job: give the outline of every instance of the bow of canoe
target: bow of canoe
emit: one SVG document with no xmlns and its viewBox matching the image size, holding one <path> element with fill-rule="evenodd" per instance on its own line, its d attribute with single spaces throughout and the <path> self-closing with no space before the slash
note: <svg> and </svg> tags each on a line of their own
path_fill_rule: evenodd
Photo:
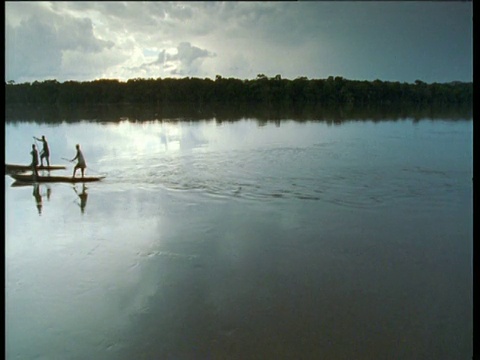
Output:
<svg viewBox="0 0 480 360">
<path fill-rule="evenodd" d="M 9 164 L 5 164 L 5 172 L 8 173 L 18 172 L 29 171 L 32 169 L 30 165 Z M 47 171 L 55 170 L 59 170 L 66 169 L 66 166 L 61 165 L 39 166 L 41 165 L 37 166 L 37 170 L 49 170 Z"/>
</svg>

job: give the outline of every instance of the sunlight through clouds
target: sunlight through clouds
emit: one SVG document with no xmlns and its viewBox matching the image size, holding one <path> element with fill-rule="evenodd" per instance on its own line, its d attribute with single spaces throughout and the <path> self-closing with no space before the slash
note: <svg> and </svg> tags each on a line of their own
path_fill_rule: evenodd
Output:
<svg viewBox="0 0 480 360">
<path fill-rule="evenodd" d="M 114 2 L 80 2 L 6 2 L 5 11 L 5 77 L 18 83 L 38 81 L 54 78 L 59 81 L 76 80 L 83 81 L 111 77 L 124 81 L 141 77 L 207 77 L 214 79 L 216 75 L 252 80 L 259 74 L 293 79 L 297 77 L 322 78 L 341 76 L 348 79 L 414 82 L 418 79 L 428 82 L 471 81 L 473 72 L 472 23 L 472 2 Z"/>
</svg>

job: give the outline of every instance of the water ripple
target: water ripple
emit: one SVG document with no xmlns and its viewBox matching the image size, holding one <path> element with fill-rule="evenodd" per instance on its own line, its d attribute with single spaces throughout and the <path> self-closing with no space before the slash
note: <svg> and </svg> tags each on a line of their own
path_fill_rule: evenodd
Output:
<svg viewBox="0 0 480 360">
<path fill-rule="evenodd" d="M 301 148 L 297 147 L 282 147 L 251 150 L 235 150 L 223 152 L 195 152 L 174 156 L 153 156 L 142 159 L 122 159 L 122 166 L 111 176 L 111 181 L 123 186 L 154 190 L 160 188 L 170 191 L 197 192 L 214 201 L 223 201 L 240 199 L 256 201 L 294 199 L 302 201 L 323 201 L 340 206 L 355 209 L 362 209 L 387 205 L 400 201 L 417 197 L 430 197 L 432 202 L 442 203 L 442 191 L 451 193 L 457 190 L 448 173 L 440 169 L 415 166 L 399 168 L 386 168 L 362 166 L 354 162 L 345 164 L 345 161 L 334 163 L 329 153 L 319 147 Z"/>
</svg>

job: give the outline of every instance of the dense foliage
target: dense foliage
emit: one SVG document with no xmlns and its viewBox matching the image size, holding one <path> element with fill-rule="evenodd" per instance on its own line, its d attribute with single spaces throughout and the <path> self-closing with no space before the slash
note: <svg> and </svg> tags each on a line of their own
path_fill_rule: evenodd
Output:
<svg viewBox="0 0 480 360">
<path fill-rule="evenodd" d="M 283 79 L 278 75 L 272 78 L 261 74 L 252 80 L 243 80 L 232 78 L 224 78 L 218 75 L 215 80 L 195 78 L 133 79 L 123 82 L 116 80 L 106 79 L 83 82 L 69 81 L 61 83 L 55 80 L 16 84 L 12 82 L 6 83 L 6 105 L 30 105 L 34 104 L 51 105 L 137 104 L 142 103 L 156 104 L 189 103 L 199 108 L 206 105 L 217 104 L 267 104 L 271 105 L 320 104 L 325 105 L 340 104 L 361 105 L 380 104 L 385 105 L 397 103 L 426 104 L 473 104 L 473 84 L 460 82 L 428 84 L 418 80 L 414 84 L 376 80 L 372 82 L 368 81 L 347 80 L 341 77 L 329 77 L 325 79 L 309 79 L 302 77 L 293 80 Z"/>
</svg>

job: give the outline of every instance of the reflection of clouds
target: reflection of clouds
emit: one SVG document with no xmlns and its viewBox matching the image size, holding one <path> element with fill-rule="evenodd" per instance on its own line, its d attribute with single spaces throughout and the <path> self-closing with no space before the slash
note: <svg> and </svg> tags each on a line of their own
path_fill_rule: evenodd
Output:
<svg viewBox="0 0 480 360">
<path fill-rule="evenodd" d="M 17 224 L 10 228 L 6 259 L 8 271 L 6 294 L 9 339 L 36 339 L 32 341 L 9 342 L 9 348 L 31 359 L 41 353 L 44 358 L 66 357 L 72 353 L 81 353 L 89 358 L 105 358 L 107 347 L 116 341 L 113 334 L 128 325 L 130 316 L 145 309 L 146 300 L 156 291 L 157 281 L 155 273 L 149 275 L 142 272 L 145 263 L 153 259 L 146 255 L 152 252 L 151 248 L 159 237 L 156 216 L 146 218 L 133 213 L 134 222 L 120 221 L 111 222 L 112 217 L 118 219 L 129 217 L 129 209 L 123 201 L 111 212 L 92 211 L 92 215 L 79 219 L 79 214 L 65 204 L 71 200 L 72 191 L 70 187 L 56 187 L 56 196 L 52 198 L 48 212 L 36 221 L 29 212 L 23 211 L 21 221 L 29 223 L 27 230 Z M 112 198 L 100 196 L 100 202 L 111 208 L 108 203 L 115 204 Z M 28 202 L 23 205 L 30 207 L 32 188 L 25 188 Z M 24 188 L 10 189 L 15 198 L 21 195 Z M 14 206 L 21 207 L 20 202 L 16 201 Z M 94 200 L 93 207 L 100 203 Z"/>
<path fill-rule="evenodd" d="M 202 148 L 209 144 L 209 139 L 210 134 L 206 127 L 198 128 L 185 123 L 161 121 L 145 122 L 141 124 L 132 123 L 128 121 L 123 121 L 114 125 L 108 125 L 101 129 L 104 134 L 102 142 L 106 145 L 109 151 L 98 160 L 103 163 L 119 161 L 141 161 L 146 159 L 151 160 L 153 156 L 177 152 Z"/>
<path fill-rule="evenodd" d="M 405 136 L 404 151 L 393 155 L 375 151 L 384 147 L 379 133 L 386 125 L 365 126 L 353 124 L 334 129 L 322 124 L 283 123 L 279 129 L 269 124 L 259 130 L 254 122 L 243 122 L 218 127 L 213 123 L 154 122 L 107 125 L 88 123 L 51 128 L 55 139 L 68 132 L 68 143 L 76 139 L 91 150 L 92 160 L 107 159 L 101 164 L 114 169 L 106 181 L 89 185 L 88 214 L 81 216 L 70 184 L 51 184 L 54 194 L 40 218 L 33 205 L 32 188 L 5 189 L 8 232 L 6 239 L 6 312 L 9 321 L 8 338 L 27 359 L 40 355 L 49 359 L 69 353 L 81 353 L 86 358 L 134 358 L 158 347 L 157 358 L 199 358 L 198 354 L 181 353 L 187 343 L 204 350 L 214 340 L 222 346 L 254 344 L 263 335 L 277 331 L 278 319 L 303 331 L 308 343 L 316 344 L 317 316 L 309 310 L 319 308 L 312 294 L 322 286 L 338 297 L 356 287 L 346 282 L 339 290 L 335 280 L 345 274 L 343 264 L 357 258 L 359 264 L 369 264 L 370 244 L 358 238 L 358 229 L 373 229 L 379 240 L 389 239 L 388 234 L 378 233 L 378 220 L 372 207 L 359 218 L 352 206 L 371 195 L 407 187 L 421 192 L 421 184 L 433 185 L 429 202 L 423 202 L 424 197 L 402 198 L 400 210 L 421 206 L 418 212 L 444 215 L 444 200 L 460 209 L 450 230 L 458 235 L 472 220 L 463 206 L 471 196 L 466 184 L 459 180 L 459 187 L 445 189 L 437 175 L 439 170 L 449 173 L 452 169 L 423 164 L 422 157 L 408 157 L 420 137 Z M 387 163 L 393 168 L 405 167 L 405 158 L 415 159 L 410 168 L 436 171 L 416 171 L 413 180 L 388 171 L 384 178 L 371 169 Z M 125 144 L 146 152 L 151 145 L 159 154 L 116 159 L 115 152 L 122 153 Z M 452 154 L 464 153 L 460 141 L 470 133 L 466 130 L 452 145 Z M 339 305 L 324 301 L 326 313 L 333 309 L 349 310 L 351 303 Z M 438 229 L 418 220 L 413 213 L 412 225 L 426 225 L 419 234 Z M 316 190 L 320 189 L 318 202 L 299 200 Z M 376 178 L 382 178 L 382 187 L 362 187 Z M 359 243 L 351 250 L 344 252 L 348 238 Z M 365 157 L 367 162 L 361 162 L 362 154 L 382 154 L 381 159 Z M 21 124 L 24 135 L 40 132 Z M 115 356 L 125 348 L 136 356 Z M 457 260 L 462 260 L 468 249 L 459 248 Z M 240 188 L 239 198 L 232 199 L 230 191 Z M 346 317 L 339 323 L 346 329 L 351 320 Z M 431 148 L 428 154 L 438 154 L 439 143 Z M 331 198 L 353 200 L 345 203 L 331 202 Z M 7 125 L 8 133 L 18 134 L 12 125 Z M 471 169 L 456 161 L 462 172 Z M 458 269 L 458 279 L 469 272 Z M 397 221 L 396 212 L 385 220 Z M 101 139 L 96 153 L 93 143 Z M 178 143 L 178 150 L 165 146 Z M 341 164 L 331 154 L 340 154 Z M 388 277 L 379 289 L 390 283 Z M 10 154 L 15 144 L 8 144 Z M 404 262 L 405 270 L 412 264 Z M 171 151 L 173 156 L 162 156 Z"/>
<path fill-rule="evenodd" d="M 180 149 L 181 129 L 177 124 L 173 124 L 155 121 L 153 122 L 144 122 L 140 124 L 132 123 L 128 121 L 122 121 L 117 124 L 109 125 L 104 128 L 106 134 L 103 138 L 109 149 L 108 153 L 100 159 L 101 162 L 112 161 L 119 159 L 126 160 L 130 159 L 134 160 L 170 151 L 174 151 Z"/>
<path fill-rule="evenodd" d="M 158 140 L 162 133 L 160 128 L 151 123 L 141 124 L 140 126 L 127 122 L 120 122 L 116 128 L 113 127 L 114 133 L 121 140 L 113 144 L 117 144 L 117 151 L 121 154 L 129 155 L 133 157 L 141 156 L 147 154 L 157 153 L 161 151 Z"/>
<path fill-rule="evenodd" d="M 147 311 L 148 299 L 157 292 L 158 277 L 155 272 L 143 271 L 148 262 L 154 260 L 148 256 L 159 237 L 157 220 L 154 216 L 146 219 L 136 214 L 132 215 L 135 223 L 118 221 L 108 227 L 110 215 L 96 213 L 97 219 L 102 225 L 96 228 L 94 232 L 87 230 L 88 223 L 76 225 L 69 234 L 72 240 L 60 253 L 53 256 L 56 260 L 50 261 L 39 269 L 39 277 L 44 279 L 38 285 L 51 290 L 50 297 L 36 300 L 33 306 L 27 302 L 21 308 L 29 306 L 31 310 L 25 312 L 33 318 L 37 317 L 31 311 L 41 312 L 46 322 L 54 323 L 53 329 L 62 333 L 58 338 L 71 339 L 78 333 L 82 333 L 82 348 L 87 347 L 98 353 L 90 358 L 96 358 L 105 351 L 107 346 L 116 342 L 112 336 L 98 334 L 114 334 L 128 326 L 132 315 Z M 128 211 L 123 203 L 114 210 L 113 218 L 127 218 Z M 38 288 L 34 287 L 30 290 L 34 293 L 42 293 Z M 104 341 L 106 346 L 99 347 L 98 343 Z M 88 333 L 86 329 L 97 329 Z"/>
</svg>

